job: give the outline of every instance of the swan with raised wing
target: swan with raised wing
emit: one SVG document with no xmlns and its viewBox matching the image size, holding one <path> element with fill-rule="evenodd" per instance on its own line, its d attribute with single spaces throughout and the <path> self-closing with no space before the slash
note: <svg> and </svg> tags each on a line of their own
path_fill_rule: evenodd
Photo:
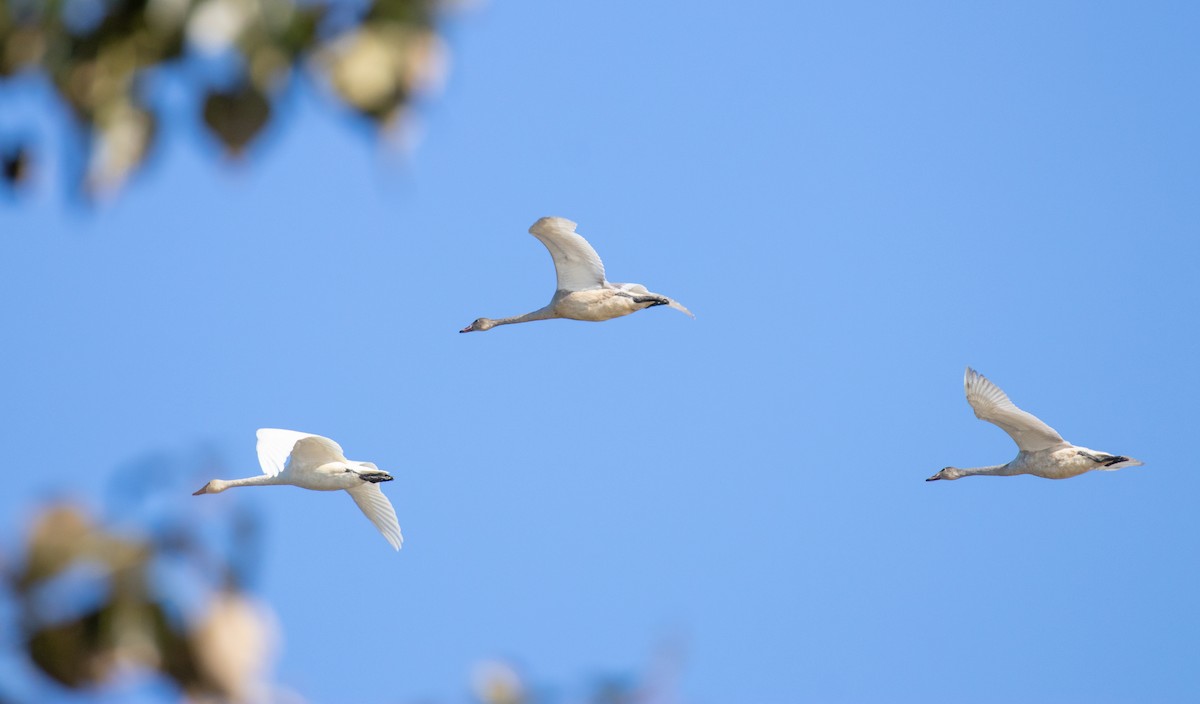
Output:
<svg viewBox="0 0 1200 704">
<path fill-rule="evenodd" d="M 1050 479 L 1066 479 L 1094 470 L 1111 471 L 1130 466 L 1141 466 L 1143 462 L 1123 456 L 1105 453 L 1070 444 L 1061 437 L 1058 432 L 1036 417 L 1013 404 L 1002 390 L 982 375 L 968 367 L 964 379 L 966 397 L 978 418 L 993 423 L 1007 432 L 1018 445 L 1019 452 L 1016 458 L 1007 464 L 973 468 L 946 467 L 925 481 L 952 480 L 967 476 L 1005 476 L 1028 474 Z"/>
<path fill-rule="evenodd" d="M 257 431 L 257 455 L 264 474 L 247 478 L 228 480 L 213 479 L 193 495 L 220 493 L 230 488 L 244 486 L 289 485 L 317 491 L 345 490 L 392 546 L 399 551 L 403 540 L 394 509 L 377 484 L 394 479 L 388 472 L 381 470 L 373 463 L 348 460 L 339 445 L 331 439 L 312 434 L 288 430 L 263 428 Z"/>
<path fill-rule="evenodd" d="M 642 284 L 618 284 L 607 282 L 601 259 L 587 241 L 575 231 L 577 223 L 560 217 L 542 217 L 528 230 L 545 245 L 553 259 L 557 275 L 557 289 L 549 304 L 535 311 L 522 315 L 499 319 L 479 318 L 459 332 L 485 331 L 499 325 L 560 318 L 588 321 L 603 321 L 622 316 L 653 306 L 666 305 L 695 317 L 687 308 L 671 298 L 649 291 Z"/>
</svg>

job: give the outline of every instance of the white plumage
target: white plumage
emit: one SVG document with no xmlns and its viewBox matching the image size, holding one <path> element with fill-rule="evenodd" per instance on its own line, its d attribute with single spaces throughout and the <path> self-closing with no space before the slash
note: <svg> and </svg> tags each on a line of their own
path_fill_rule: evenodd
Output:
<svg viewBox="0 0 1200 704">
<path fill-rule="evenodd" d="M 665 305 L 677 309 L 694 318 L 693 314 L 675 300 L 649 291 L 642 284 L 615 284 L 607 281 L 603 264 L 599 256 L 586 240 L 575 231 L 576 223 L 561 217 L 542 217 L 530 227 L 529 232 L 545 245 L 552 257 L 557 275 L 557 289 L 550 303 L 545 307 L 524 315 L 498 319 L 479 318 L 459 332 L 485 331 L 499 325 L 558 318 L 564 318 L 587 321 L 602 321 L 626 315 L 652 306 Z"/>
<path fill-rule="evenodd" d="M 1053 479 L 1070 478 L 1094 469 L 1110 471 L 1129 466 L 1141 466 L 1142 462 L 1127 457 L 1100 452 L 1073 445 L 1064 440 L 1059 433 L 1035 416 L 1017 407 L 999 387 L 968 366 L 964 378 L 965 394 L 977 417 L 992 423 L 1005 430 L 1018 445 L 1019 452 L 1016 458 L 1007 464 L 972 468 L 947 467 L 926 480 L 951 480 L 973 475 L 1000 476 L 1027 474 Z"/>
<path fill-rule="evenodd" d="M 257 431 L 257 452 L 263 475 L 233 480 L 211 480 L 194 495 L 218 493 L 239 486 L 290 485 L 317 491 L 346 490 L 363 512 L 396 550 L 400 549 L 403 539 L 394 509 L 377 484 L 393 479 L 389 473 L 378 469 L 374 463 L 348 460 L 340 446 L 331 439 L 317 435 L 288 430 L 267 428 Z"/>
<path fill-rule="evenodd" d="M 1035 452 L 1066 444 L 1062 437 L 1051 427 L 1033 415 L 1016 407 L 1004 392 L 984 376 L 968 367 L 964 379 L 964 386 L 967 400 L 974 410 L 976 417 L 992 423 L 1002 428 L 1014 439 L 1021 451 Z"/>
<path fill-rule="evenodd" d="M 567 219 L 554 217 L 540 218 L 528 231 L 544 244 L 551 254 L 556 269 L 558 290 L 575 291 L 602 288 L 605 283 L 605 270 L 600 257 L 587 241 L 575 231 L 577 224 Z"/>
</svg>

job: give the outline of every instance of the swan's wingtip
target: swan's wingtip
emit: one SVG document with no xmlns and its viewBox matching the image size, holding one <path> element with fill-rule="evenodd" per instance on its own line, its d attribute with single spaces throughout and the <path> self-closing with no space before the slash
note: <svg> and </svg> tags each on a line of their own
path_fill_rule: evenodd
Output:
<svg viewBox="0 0 1200 704">
<path fill-rule="evenodd" d="M 573 233 L 577 227 L 577 223 L 566 218 L 555 216 L 545 216 L 538 219 L 529 229 L 530 234 L 537 234 L 553 228 L 564 228 Z"/>
<path fill-rule="evenodd" d="M 679 311 L 689 316 L 690 318 L 695 319 L 696 317 L 689 309 L 673 299 L 668 299 L 669 303 L 669 307 Z"/>
</svg>

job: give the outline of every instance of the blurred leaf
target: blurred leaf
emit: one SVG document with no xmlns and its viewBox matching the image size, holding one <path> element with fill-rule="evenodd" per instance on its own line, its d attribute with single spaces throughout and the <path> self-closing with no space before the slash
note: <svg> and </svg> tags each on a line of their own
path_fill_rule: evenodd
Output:
<svg viewBox="0 0 1200 704">
<path fill-rule="evenodd" d="M 188 636 L 204 686 L 209 691 L 235 701 L 257 701 L 262 699 L 260 690 L 265 680 L 267 667 L 273 658 L 278 634 L 274 620 L 269 611 L 239 592 L 226 588 L 214 595 L 202 620 L 191 629 Z"/>
<path fill-rule="evenodd" d="M 31 168 L 31 154 L 29 148 L 23 145 L 18 145 L 5 150 L 0 156 L 0 165 L 2 169 L 4 181 L 11 188 L 15 188 L 24 184 L 29 175 Z"/>
<path fill-rule="evenodd" d="M 28 639 L 28 653 L 33 662 L 47 675 L 61 684 L 74 688 L 86 686 L 94 683 L 100 679 L 101 669 L 97 662 L 100 637 L 100 612 L 96 611 L 78 620 L 35 630 Z"/>
<path fill-rule="evenodd" d="M 25 566 L 17 573 L 14 585 L 18 592 L 25 593 L 36 583 L 54 576 L 75 561 L 89 539 L 91 528 L 90 522 L 80 510 L 71 506 L 55 506 L 40 515 L 36 520 L 30 535 Z"/>
<path fill-rule="evenodd" d="M 156 120 L 153 114 L 142 107 L 118 101 L 105 103 L 96 119 L 95 139 L 88 168 L 87 183 L 89 192 L 95 194 L 109 194 L 120 188 L 143 161 L 150 150 L 157 128 Z"/>
<path fill-rule="evenodd" d="M 247 84 L 228 91 L 213 90 L 206 97 L 203 110 L 204 120 L 207 126 L 232 154 L 239 155 L 266 124 L 271 114 L 271 105 L 265 94 L 252 86 Z"/>
<path fill-rule="evenodd" d="M 155 641 L 157 645 L 160 658 L 159 667 L 162 671 L 186 690 L 198 690 L 205 691 L 209 689 L 203 685 L 203 679 L 196 662 L 195 654 L 187 638 L 187 634 L 174 627 L 161 608 L 155 608 L 153 622 Z"/>
<path fill-rule="evenodd" d="M 514 668 L 508 664 L 498 660 L 489 660 L 477 663 L 472 674 L 472 688 L 474 696 L 480 704 L 530 704 L 530 699 L 526 693 L 526 688 L 520 676 Z"/>
</svg>

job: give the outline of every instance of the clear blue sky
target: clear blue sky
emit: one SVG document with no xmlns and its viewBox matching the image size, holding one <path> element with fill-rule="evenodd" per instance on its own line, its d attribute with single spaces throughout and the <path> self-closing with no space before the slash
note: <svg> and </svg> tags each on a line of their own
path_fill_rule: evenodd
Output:
<svg viewBox="0 0 1200 704">
<path fill-rule="evenodd" d="M 386 487 L 407 539 L 396 555 L 346 498 L 279 488 L 180 501 L 243 501 L 261 512 L 268 538 L 254 590 L 277 609 L 286 637 L 277 677 L 316 702 L 461 701 L 471 666 L 482 657 L 513 657 L 539 682 L 571 687 L 600 672 L 639 672 L 668 640 L 685 644 L 680 693 L 688 702 L 1188 702 L 1200 699 L 1196 424 L 1200 219 L 1200 8 L 1190 3 L 1028 2 L 765 3 L 748 12 L 728 3 L 490 3 L 447 26 L 453 62 L 446 91 L 420 111 L 424 139 L 409 162 L 388 155 L 310 89 L 240 168 L 225 169 L 194 125 L 175 120 L 151 168 L 113 203 L 90 214 L 66 207 L 52 173 L 24 200 L 0 208 L 1 443 L 10 450 L 0 528 L 11 537 L 41 497 L 98 495 L 116 468 L 149 453 L 186 453 L 212 443 L 231 477 L 257 473 L 253 431 L 267 425 L 322 433 L 397 475 Z M 554 289 L 551 259 L 526 228 L 549 213 L 578 221 L 616 281 L 641 282 L 688 305 L 697 320 L 660 308 L 601 324 L 553 321 L 457 335 L 474 317 L 518 314 L 542 306 Z M 1016 450 L 1002 430 L 974 419 L 961 387 L 969 363 L 1075 443 L 1143 459 L 1145 467 L 1057 482 L 1028 477 L 924 483 L 937 468 L 1006 462 Z M 182 493 L 212 478 L 199 473 L 178 479 Z"/>
</svg>

